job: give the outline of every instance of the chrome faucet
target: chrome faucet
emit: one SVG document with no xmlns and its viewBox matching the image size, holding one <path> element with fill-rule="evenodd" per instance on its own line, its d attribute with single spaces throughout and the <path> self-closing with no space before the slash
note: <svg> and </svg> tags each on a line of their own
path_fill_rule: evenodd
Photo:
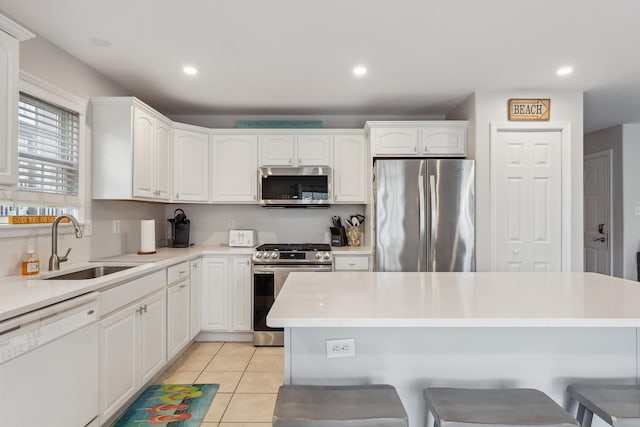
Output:
<svg viewBox="0 0 640 427">
<path fill-rule="evenodd" d="M 76 238 L 82 238 L 82 233 L 80 225 L 73 215 L 63 214 L 56 217 L 53 222 L 52 227 L 52 252 L 51 256 L 49 260 L 49 271 L 56 271 L 60 269 L 60 263 L 68 260 L 67 258 L 72 248 L 69 248 L 64 256 L 58 256 L 57 251 L 58 229 L 58 224 L 62 219 L 66 218 L 74 225 Z"/>
</svg>

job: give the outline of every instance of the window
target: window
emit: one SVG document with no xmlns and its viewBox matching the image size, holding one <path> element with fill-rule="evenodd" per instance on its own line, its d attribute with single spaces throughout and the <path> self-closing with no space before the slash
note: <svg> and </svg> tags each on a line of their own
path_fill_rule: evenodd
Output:
<svg viewBox="0 0 640 427">
<path fill-rule="evenodd" d="M 79 114 L 20 92 L 18 142 L 19 172 L 18 190 L 30 191 L 68 195 L 78 195 L 79 187 Z"/>
</svg>

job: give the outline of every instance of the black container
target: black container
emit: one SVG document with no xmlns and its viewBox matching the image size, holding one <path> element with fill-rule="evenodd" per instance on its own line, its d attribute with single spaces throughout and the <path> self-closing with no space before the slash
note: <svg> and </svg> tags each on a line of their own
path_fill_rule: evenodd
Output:
<svg viewBox="0 0 640 427">
<path fill-rule="evenodd" d="M 189 247 L 190 221 L 182 209 L 176 209 L 174 212 L 174 218 L 168 219 L 170 226 L 169 247 L 182 248 Z"/>
<path fill-rule="evenodd" d="M 346 246 L 347 244 L 347 240 L 345 228 L 343 226 L 337 227 L 330 227 L 331 235 L 331 246 L 337 247 Z"/>
</svg>

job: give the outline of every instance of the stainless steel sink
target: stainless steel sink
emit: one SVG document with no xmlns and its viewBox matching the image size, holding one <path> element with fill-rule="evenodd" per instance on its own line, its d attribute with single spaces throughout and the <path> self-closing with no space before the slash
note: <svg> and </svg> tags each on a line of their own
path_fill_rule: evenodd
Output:
<svg viewBox="0 0 640 427">
<path fill-rule="evenodd" d="M 55 276 L 48 277 L 44 280 L 81 280 L 92 279 L 115 273 L 124 270 L 135 267 L 136 266 L 96 266 L 73 272 L 55 275 Z"/>
</svg>

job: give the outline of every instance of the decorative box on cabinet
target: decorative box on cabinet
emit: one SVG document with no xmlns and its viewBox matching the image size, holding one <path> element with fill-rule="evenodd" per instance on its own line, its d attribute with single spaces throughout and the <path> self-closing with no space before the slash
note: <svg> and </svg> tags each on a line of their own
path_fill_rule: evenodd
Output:
<svg viewBox="0 0 640 427">
<path fill-rule="evenodd" d="M 92 149 L 93 195 L 93 199 L 135 199 L 168 201 L 170 197 L 171 149 L 171 128 L 170 121 L 162 115 L 133 97 L 105 97 L 92 99 L 93 111 L 93 142 Z"/>
<path fill-rule="evenodd" d="M 448 157 L 466 157 L 467 125 L 467 121 L 418 121 L 412 122 L 401 121 L 397 122 L 367 122 L 365 128 L 369 133 L 371 144 L 372 156 L 387 156 Z"/>
<path fill-rule="evenodd" d="M 18 83 L 19 57 L 19 42 L 31 39 L 36 36 L 2 15 L 0 15 L 0 185 L 16 186 L 18 178 L 18 150 L 17 145 L 18 123 L 18 98 L 19 94 Z"/>
<path fill-rule="evenodd" d="M 174 124 L 173 135 L 174 156 L 173 165 L 174 184 L 173 189 L 173 200 L 181 202 L 206 202 L 209 198 L 209 130 L 192 126 Z"/>
<path fill-rule="evenodd" d="M 328 134 L 262 134 L 260 142 L 261 151 L 260 166 L 331 166 L 331 136 Z"/>
<path fill-rule="evenodd" d="M 252 304 L 251 285 L 252 281 L 250 256 L 218 256 L 202 258 L 203 274 L 202 300 L 203 304 L 203 331 L 242 332 L 251 332 L 251 310 Z"/>
<path fill-rule="evenodd" d="M 153 378 L 166 364 L 166 272 L 162 270 L 124 284 L 101 293 L 99 299 L 101 318 L 99 323 L 100 337 L 100 424 L 104 424 L 145 384 Z"/>
<path fill-rule="evenodd" d="M 211 138 L 212 192 L 211 201 L 223 203 L 257 203 L 258 135 L 218 135 L 214 134 Z"/>
</svg>

